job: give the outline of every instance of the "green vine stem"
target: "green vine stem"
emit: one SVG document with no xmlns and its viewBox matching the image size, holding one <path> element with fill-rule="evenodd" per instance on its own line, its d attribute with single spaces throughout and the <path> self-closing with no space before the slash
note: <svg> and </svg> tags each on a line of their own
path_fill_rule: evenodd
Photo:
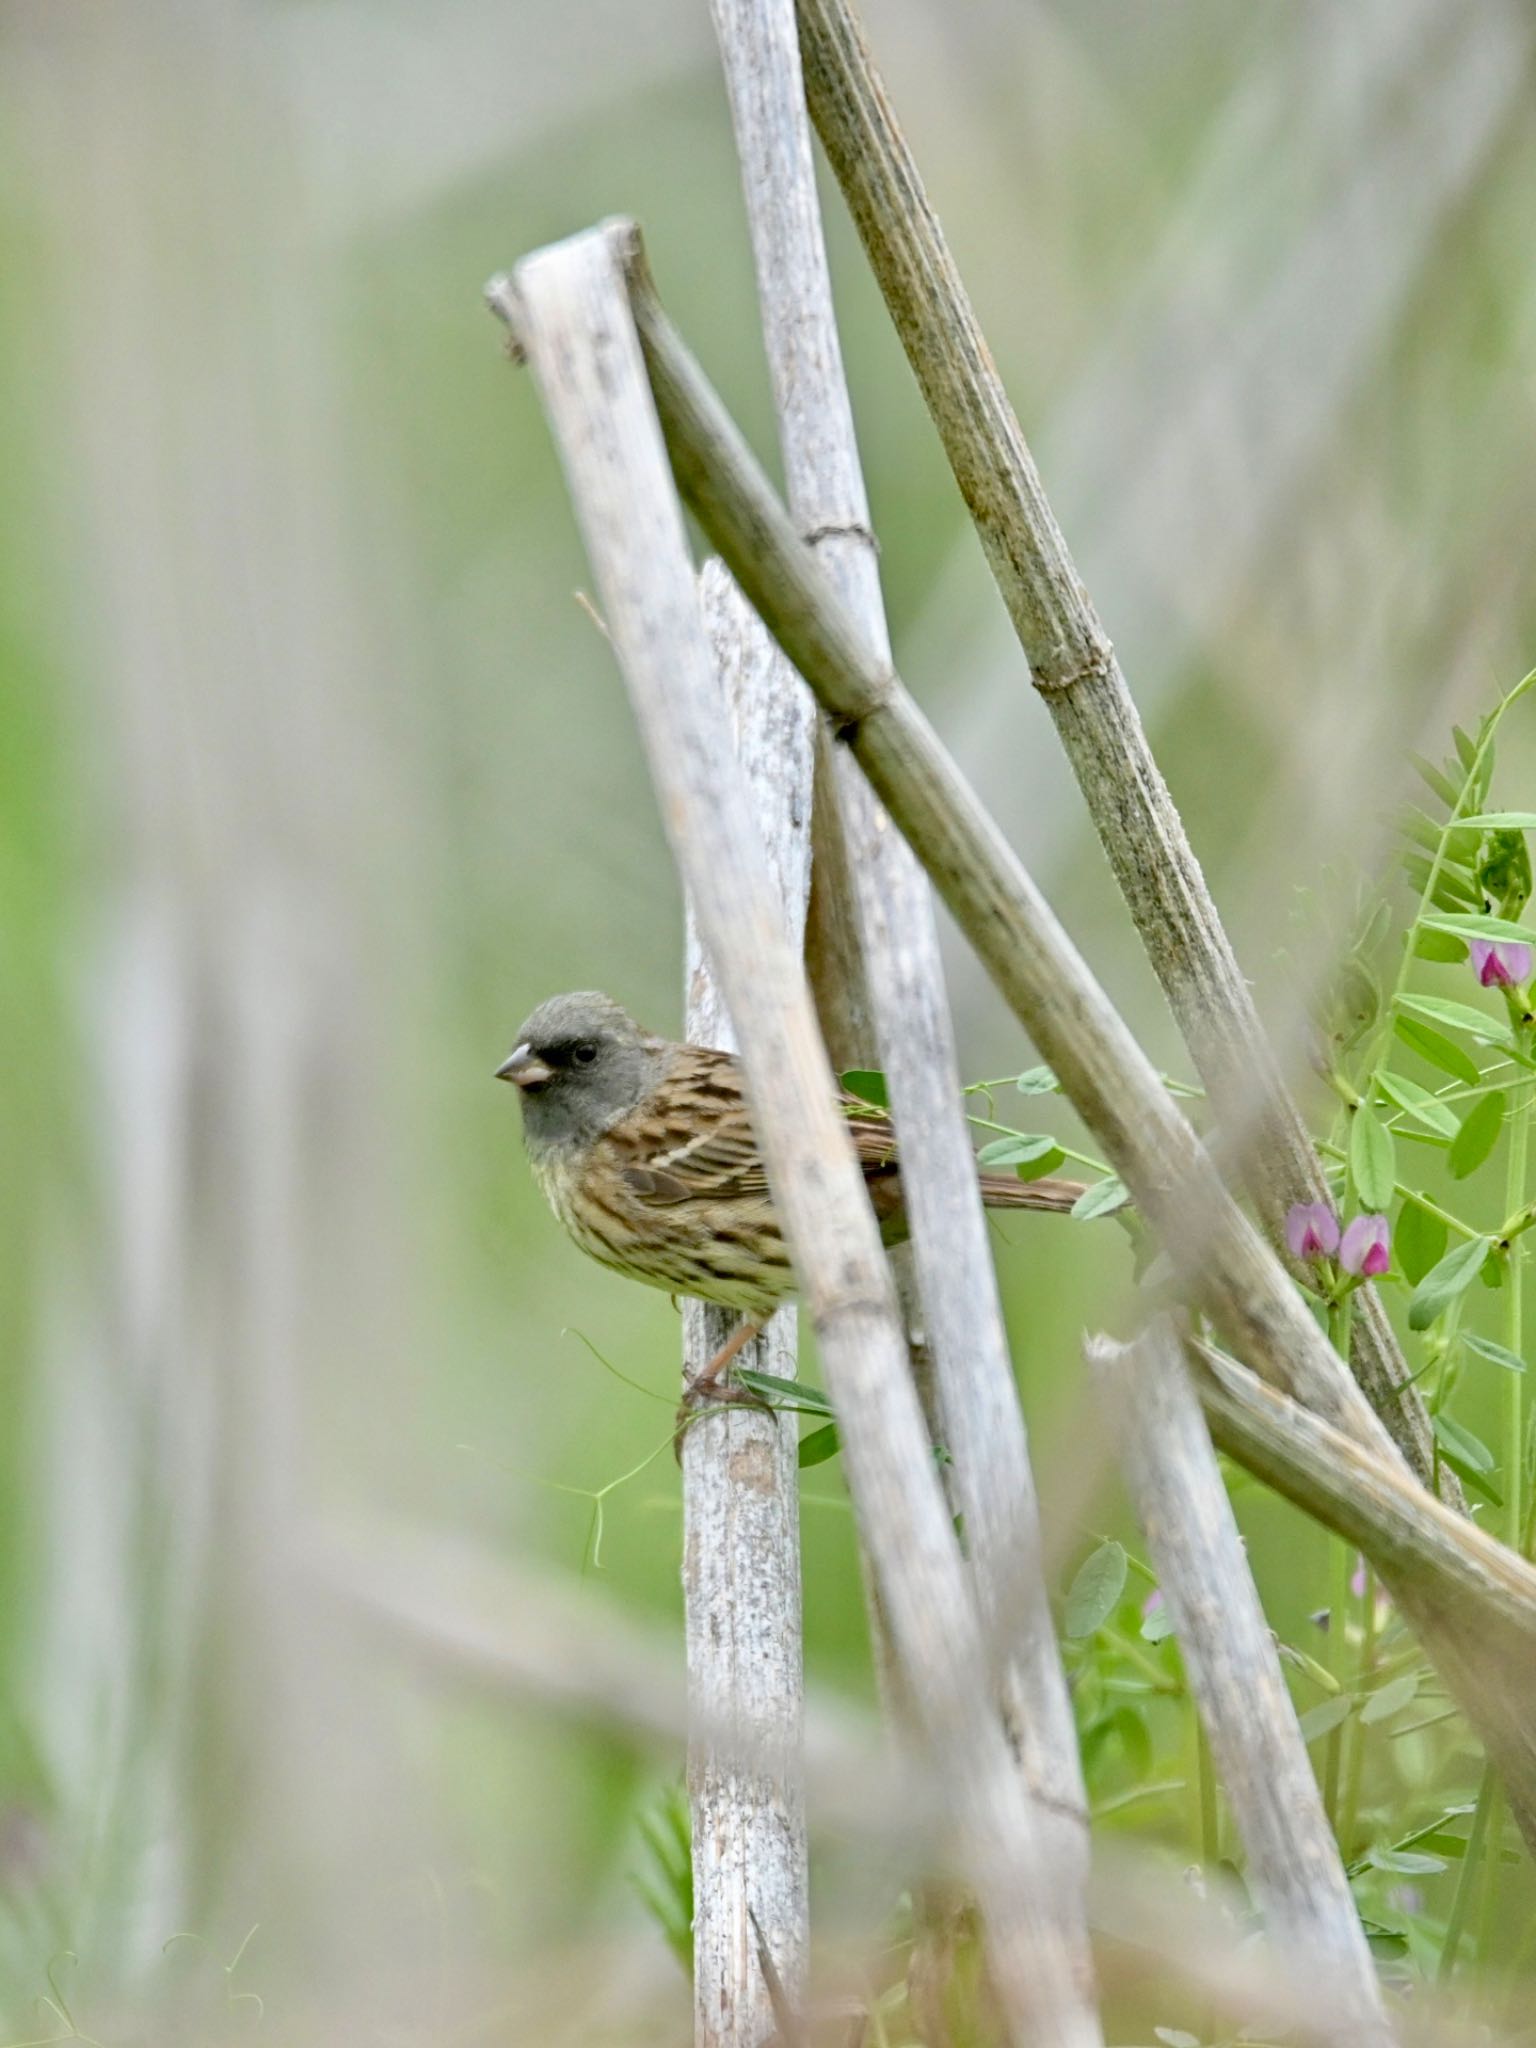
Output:
<svg viewBox="0 0 1536 2048">
<path fill-rule="evenodd" d="M 1502 1240 L 1507 1243 L 1504 1297 L 1504 1343 L 1516 1357 L 1523 1357 L 1523 1286 L 1527 1256 L 1525 1217 L 1532 1093 L 1529 1083 L 1517 1090 L 1510 1108 L 1505 1204 L 1507 1219 Z M 1507 1539 L 1513 1549 L 1522 1551 L 1525 1538 L 1525 1478 L 1526 1456 L 1525 1373 L 1512 1370 L 1505 1375 L 1505 1506 Z"/>
<path fill-rule="evenodd" d="M 1509 1116 L 1504 1207 L 1506 1219 L 1498 1238 L 1505 1248 L 1506 1271 L 1503 1293 L 1503 1338 L 1507 1350 L 1523 1358 L 1523 1293 L 1527 1253 L 1526 1234 L 1536 1216 L 1527 1199 L 1531 1117 L 1536 1100 L 1530 1083 L 1513 1092 Z M 1490 1765 L 1485 1764 L 1466 1850 L 1457 1881 L 1439 1964 L 1440 1982 L 1450 1981 L 1484 1864 L 1497 1864 L 1502 1813 L 1499 1785 Z M 1504 1459 L 1506 1540 L 1518 1551 L 1525 1549 L 1528 1535 L 1525 1499 L 1527 1448 L 1524 1372 L 1512 1371 L 1505 1374 Z M 1484 1923 L 1491 1913 L 1491 1878 L 1484 1878 Z M 1520 1026 L 1521 1052 L 1528 1053 L 1531 1026 Z"/>
<path fill-rule="evenodd" d="M 1492 1768 L 1485 1764 L 1464 1858 L 1458 1878 L 1438 1964 L 1437 1979 L 1441 1985 L 1450 1983 L 1476 1885 L 1477 1872 L 1481 1865 L 1497 1788 Z"/>
<path fill-rule="evenodd" d="M 1329 1537 L 1329 1558 L 1331 1586 L 1328 1619 L 1328 1667 L 1342 1692 L 1348 1692 L 1351 1683 L 1349 1625 L 1353 1548 L 1339 1536 Z M 1346 1720 L 1330 1731 L 1326 1740 L 1323 1791 L 1325 1808 L 1338 1836 L 1340 1829 L 1340 1782 Z M 1346 1293 L 1328 1304 L 1329 1340 L 1342 1359 L 1348 1361 L 1352 1315 L 1352 1298 Z"/>
<path fill-rule="evenodd" d="M 1413 971 L 1418 933 L 1427 917 L 1433 914 L 1435 892 L 1443 871 L 1452 834 L 1468 808 L 1504 716 L 1522 696 L 1536 686 L 1536 669 L 1515 684 L 1487 718 L 1458 788 L 1457 800 L 1439 834 L 1414 914 L 1408 928 L 1398 968 L 1365 1064 L 1364 1078 L 1355 1092 L 1357 1102 L 1372 1105 L 1378 1092 L 1379 1075 L 1386 1062 L 1401 1003 Z M 1351 1110 L 1341 1107 L 1327 1150 L 1336 1151 Z M 1347 1184 L 1352 1185 L 1346 1161 Z"/>
</svg>

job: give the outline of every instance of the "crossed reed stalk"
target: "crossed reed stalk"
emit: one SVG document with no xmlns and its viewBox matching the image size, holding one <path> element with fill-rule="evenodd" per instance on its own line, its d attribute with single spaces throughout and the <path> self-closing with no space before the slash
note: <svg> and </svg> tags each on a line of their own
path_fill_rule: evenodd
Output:
<svg viewBox="0 0 1536 2048">
<path fill-rule="evenodd" d="M 702 1035 L 733 1025 L 834 1400 L 892 1706 L 933 1787 L 986 1923 L 990 1975 L 1010 2041 L 1102 2042 L 1090 1960 L 1087 1817 L 1066 1689 L 1050 1619 L 1033 1480 L 974 1180 L 928 886 L 943 900 L 1141 1209 L 1172 1264 L 1184 1306 L 1126 1347 L 1091 1341 L 1090 1364 L 1128 1419 L 1121 1451 L 1273 1943 L 1317 1995 L 1287 2016 L 1309 2039 L 1392 2039 L 1371 1962 L 1221 1482 L 1212 1441 L 1367 1554 L 1484 1742 L 1526 1840 L 1536 1844 L 1536 1571 L 1463 1518 L 1453 1479 L 1439 1499 L 1428 1421 L 1378 1300 L 1361 1290 L 1348 1370 L 1305 1309 L 1277 1248 L 1284 1210 L 1326 1186 L 1110 647 L 1081 584 L 847 0 L 755 0 L 715 0 L 753 237 L 788 492 L 782 504 L 661 306 L 634 226 L 614 221 L 526 258 L 488 294 L 532 368 L 554 432 L 697 932 L 689 967 L 689 1025 Z M 812 171 L 807 101 L 1127 905 L 1210 1096 L 1250 1217 L 893 669 L 835 325 Z M 790 2042 L 800 2028 L 808 1947 L 794 1462 L 765 1420 L 735 1412 L 690 1431 L 684 1469 L 695 1874 L 695 2024 L 699 2044 Z M 835 1107 L 827 1046 L 839 1062 L 877 1061 L 887 1075 L 913 1213 L 913 1286 L 903 1314 Z M 729 572 L 706 571 L 707 635 L 681 517 L 686 503 Z M 951 1500 L 930 1451 L 935 1426 L 953 1457 Z M 768 1369 L 788 1375 L 793 1341 L 778 1330 Z M 1221 1346 L 1188 1341 L 1190 1317 L 1206 1320 Z M 701 1316 L 687 1338 L 699 1358 L 713 1345 Z"/>
</svg>

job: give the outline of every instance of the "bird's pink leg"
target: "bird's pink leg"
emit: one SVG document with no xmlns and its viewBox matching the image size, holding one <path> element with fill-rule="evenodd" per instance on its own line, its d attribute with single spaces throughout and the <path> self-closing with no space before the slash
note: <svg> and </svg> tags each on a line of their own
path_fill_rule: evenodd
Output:
<svg viewBox="0 0 1536 2048">
<path fill-rule="evenodd" d="M 712 1404 L 744 1404 L 773 1412 L 769 1403 L 745 1386 L 720 1386 L 719 1381 L 747 1343 L 761 1333 L 761 1325 L 746 1318 L 701 1370 L 686 1381 L 683 1401 L 678 1411 L 674 1450 L 681 1463 L 683 1435 L 701 1406 Z"/>
<path fill-rule="evenodd" d="M 688 1380 L 686 1391 L 689 1399 L 719 1398 L 717 1383 L 749 1341 L 761 1334 L 761 1326 L 750 1319 L 743 1319 L 727 1341 L 699 1371 Z"/>
</svg>

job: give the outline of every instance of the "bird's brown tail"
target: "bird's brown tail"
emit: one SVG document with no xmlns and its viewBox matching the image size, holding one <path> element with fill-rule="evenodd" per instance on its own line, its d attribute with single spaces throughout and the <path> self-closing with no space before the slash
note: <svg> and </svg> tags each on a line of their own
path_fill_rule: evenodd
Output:
<svg viewBox="0 0 1536 2048">
<path fill-rule="evenodd" d="M 1019 1209 L 1063 1213 L 1069 1211 L 1086 1190 L 1084 1184 L 1047 1178 L 1026 1182 L 1009 1175 L 981 1173 L 980 1180 L 984 1203 L 988 1207 L 1003 1209 Z"/>
</svg>

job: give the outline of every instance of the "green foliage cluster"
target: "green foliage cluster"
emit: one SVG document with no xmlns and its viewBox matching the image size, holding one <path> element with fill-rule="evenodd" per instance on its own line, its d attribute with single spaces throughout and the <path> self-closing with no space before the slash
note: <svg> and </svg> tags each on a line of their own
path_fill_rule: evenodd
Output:
<svg viewBox="0 0 1536 2048">
<path fill-rule="evenodd" d="M 1404 914 L 1391 888 L 1356 910 L 1347 948 L 1317 1006 L 1316 1063 L 1334 1113 L 1321 1140 L 1337 1214 L 1375 1212 L 1390 1222 L 1391 1265 L 1378 1281 L 1394 1306 L 1432 1420 L 1437 1457 L 1460 1477 L 1481 1516 L 1526 1555 L 1535 1538 L 1525 1299 L 1527 1234 L 1536 1222 L 1536 1189 L 1529 1184 L 1529 1128 L 1536 1101 L 1536 928 L 1519 922 L 1532 890 L 1529 844 L 1536 811 L 1490 808 L 1502 721 L 1536 684 L 1536 673 L 1518 683 L 1444 764 L 1418 763 L 1429 796 L 1403 820 L 1402 871 L 1414 895 Z M 1386 1982 L 1403 1995 L 1473 1969 L 1483 1981 L 1518 1986 L 1535 1959 L 1532 1874 L 1466 1724 L 1366 1563 L 1330 1538 L 1303 1567 L 1316 1575 L 1300 1625 L 1276 1638 L 1359 1910 Z M 1061 1590 L 1059 1617 L 1096 1829 L 1162 1844 L 1222 1888 L 1238 1929 L 1260 1923 L 1183 1671 L 1176 1630 L 1150 1565 L 1121 1536 L 1100 1534 Z M 1055 1132 L 1007 1123 L 998 1099 L 1022 1095 L 1035 1110 L 1060 1093 L 1050 1069 L 1037 1065 L 1016 1076 L 972 1084 L 983 1164 L 1035 1179 L 1069 1162 L 1095 1176 L 1072 1213 L 1080 1222 L 1117 1213 L 1141 1249 L 1124 1187 L 1103 1162 Z M 869 2008 L 890 2048 L 915 2040 L 904 1961 L 915 1938 L 895 1901 L 890 1975 Z M 816 1421 L 800 1442 L 803 1467 L 836 1454 L 835 1426 L 823 1396 L 809 1385 L 746 1375 L 763 1399 Z M 1347 1349 L 1349 1300 L 1360 1278 L 1321 1254 L 1310 1263 L 1315 1311 Z M 650 1826 L 653 1901 L 674 1897 L 682 1881 Z M 884 1076 L 860 1069 L 841 1077 L 853 1095 L 884 1108 Z M 989 2039 L 983 1999 L 956 2038 Z M 1258 1489 L 1229 1466 L 1229 1487 L 1243 1506 Z M 1157 2038 L 1199 2043 L 1206 2035 L 1170 2023 Z M 1475 971 L 1490 947 L 1503 947 L 1490 981 Z M 1169 1078 L 1198 1111 L 1201 1090 Z M 676 1947 L 675 1918 L 656 1910 Z"/>
</svg>

